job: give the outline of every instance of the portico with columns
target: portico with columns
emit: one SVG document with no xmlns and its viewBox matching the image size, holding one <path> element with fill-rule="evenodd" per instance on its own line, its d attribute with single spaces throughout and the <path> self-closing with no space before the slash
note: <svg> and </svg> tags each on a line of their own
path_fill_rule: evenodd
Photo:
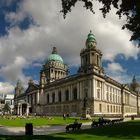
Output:
<svg viewBox="0 0 140 140">
<path fill-rule="evenodd" d="M 17 115 L 20 116 L 28 116 L 30 111 L 29 112 L 30 105 L 27 103 L 19 102 L 17 106 Z"/>
</svg>

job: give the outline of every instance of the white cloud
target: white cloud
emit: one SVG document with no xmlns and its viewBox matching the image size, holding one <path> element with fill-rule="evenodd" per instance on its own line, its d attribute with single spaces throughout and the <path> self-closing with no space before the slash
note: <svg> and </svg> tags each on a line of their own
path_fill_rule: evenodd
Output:
<svg viewBox="0 0 140 140">
<path fill-rule="evenodd" d="M 14 86 L 6 82 L 0 82 L 0 94 L 8 94 L 11 93 L 9 94 L 13 93 L 14 90 Z"/>
<path fill-rule="evenodd" d="M 138 48 L 134 47 L 134 45 L 129 41 L 131 33 L 125 30 L 121 30 L 121 26 L 125 21 L 125 17 L 120 21 L 116 15 L 115 17 L 115 10 L 113 9 L 106 19 L 103 18 L 101 13 L 97 10 L 95 15 L 83 8 L 83 4 L 79 3 L 72 9 L 72 12 L 67 15 L 66 19 L 63 19 L 63 15 L 60 14 L 61 6 L 61 2 L 53 0 L 23 0 L 19 5 L 19 7 L 16 13 L 11 12 L 7 14 L 5 18 L 13 25 L 12 28 L 8 29 L 8 35 L 0 38 L 0 65 L 1 63 L 0 75 L 13 84 L 18 77 L 25 81 L 30 77 L 26 77 L 22 70 L 30 66 L 34 61 L 39 60 L 44 60 L 51 52 L 51 47 L 55 45 L 58 49 L 58 51 L 63 58 L 65 63 L 71 65 L 75 65 L 80 64 L 80 50 L 85 47 L 85 40 L 91 28 L 96 37 L 97 42 L 97 46 L 103 53 L 103 59 L 108 60 L 113 62 L 115 57 L 119 54 L 123 54 L 127 58 L 131 57 L 136 59 L 139 52 Z M 28 15 L 37 25 L 30 25 L 28 29 L 22 30 L 18 27 L 18 23 L 23 20 Z M 126 72 L 121 70 L 121 66 L 118 64 L 114 64 L 107 66 L 124 73 Z M 100 6 L 95 2 L 95 9 L 98 9 Z"/>
<path fill-rule="evenodd" d="M 24 83 L 24 85 L 26 81 L 27 83 L 27 79 L 29 79 L 28 77 L 24 77 L 26 76 L 22 73 L 22 69 L 27 66 L 28 63 L 26 61 L 23 57 L 19 56 L 17 56 L 14 62 L 8 65 L 2 66 L 2 68 L 0 70 L 0 76 L 2 77 L 7 81 L 12 83 L 13 81 L 14 83 L 19 79 L 21 79 Z"/>
<path fill-rule="evenodd" d="M 38 29 L 30 27 L 30 30 L 26 31 L 30 34 L 29 32 L 33 32 L 33 34 L 40 32 L 44 30 L 46 38 L 44 37 L 41 41 L 47 39 L 47 45 L 56 45 L 60 49 L 62 54 L 68 63 L 74 62 L 79 64 L 79 54 L 80 50 L 84 47 L 86 36 L 91 28 L 92 29 L 97 39 L 98 46 L 102 50 L 103 54 L 103 58 L 106 60 L 113 60 L 117 55 L 121 53 L 127 58 L 132 57 L 136 59 L 139 49 L 135 47 L 130 41 L 129 43 L 130 36 L 130 32 L 122 30 L 121 29 L 122 24 L 126 21 L 124 17 L 121 21 L 115 14 L 116 10 L 112 8 L 112 11 L 108 14 L 106 19 L 103 18 L 101 13 L 96 9 L 99 9 L 100 5 L 96 3 L 94 5 L 96 14 L 94 15 L 83 8 L 83 5 L 79 2 L 76 7 L 72 9 L 72 12 L 68 14 L 66 19 L 64 20 L 61 13 L 59 13 L 61 8 L 61 3 L 53 0 L 52 1 L 44 0 L 25 0 L 20 4 L 18 12 L 13 15 L 18 18 L 15 19 L 21 21 L 24 16 L 19 15 L 29 15 L 34 20 L 37 25 L 39 25 Z M 32 42 L 38 42 L 34 40 L 37 38 L 32 38 Z M 11 22 L 13 22 L 16 20 L 11 18 Z M 42 37 L 41 33 L 38 35 Z M 27 35 L 29 34 L 24 34 Z"/>
<path fill-rule="evenodd" d="M 126 70 L 125 71 L 119 63 L 114 63 L 116 62 L 112 63 L 109 63 L 107 67 L 110 71 L 115 72 L 125 72 Z"/>
<path fill-rule="evenodd" d="M 123 68 L 120 64 L 115 62 L 110 62 L 112 63 L 108 63 L 106 68 L 105 69 L 105 70 L 108 76 L 109 75 L 110 76 L 117 81 L 119 81 L 121 83 L 130 83 L 132 79 L 132 77 L 131 76 L 127 74 L 127 70 Z"/>
</svg>

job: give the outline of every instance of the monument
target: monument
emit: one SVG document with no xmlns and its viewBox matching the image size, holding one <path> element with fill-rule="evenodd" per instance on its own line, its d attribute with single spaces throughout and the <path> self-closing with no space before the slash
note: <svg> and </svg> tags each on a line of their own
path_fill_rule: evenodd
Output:
<svg viewBox="0 0 140 140">
<path fill-rule="evenodd" d="M 81 118 L 84 119 L 92 119 L 90 115 L 90 108 L 88 106 L 88 101 L 86 96 L 83 101 L 83 105 Z"/>
</svg>

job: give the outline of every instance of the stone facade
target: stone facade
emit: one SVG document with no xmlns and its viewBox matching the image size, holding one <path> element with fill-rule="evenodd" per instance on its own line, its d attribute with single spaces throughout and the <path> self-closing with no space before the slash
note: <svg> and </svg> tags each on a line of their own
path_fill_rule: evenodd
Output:
<svg viewBox="0 0 140 140">
<path fill-rule="evenodd" d="M 80 116 L 84 115 L 97 116 L 126 116 L 135 115 L 139 114 L 140 98 L 136 92 L 132 92 L 127 86 L 120 83 L 116 81 L 105 75 L 104 71 L 102 67 L 101 58 L 102 60 L 102 55 L 101 50 L 97 49 L 95 37 L 91 31 L 88 35 L 86 42 L 86 47 L 80 51 L 80 55 L 81 59 L 81 64 L 77 74 L 69 76 L 68 74 L 69 70 L 68 71 L 68 66 L 64 64 L 62 57 L 58 54 L 56 49 L 54 46 L 52 53 L 48 58 L 46 62 L 43 66 L 40 73 L 40 81 L 38 85 L 31 80 L 30 79 L 29 85 L 26 91 L 22 92 L 22 88 L 21 84 L 17 83 L 15 90 L 15 113 L 19 115 L 27 115 L 30 113 L 40 115 L 61 115 L 66 112 L 72 116 Z"/>
</svg>

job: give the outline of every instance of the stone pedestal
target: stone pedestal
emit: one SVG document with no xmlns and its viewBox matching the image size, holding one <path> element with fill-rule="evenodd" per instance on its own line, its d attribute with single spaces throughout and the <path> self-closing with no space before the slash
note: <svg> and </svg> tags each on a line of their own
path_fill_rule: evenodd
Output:
<svg viewBox="0 0 140 140">
<path fill-rule="evenodd" d="M 81 118 L 84 119 L 92 119 L 89 113 L 90 113 L 90 108 L 85 107 L 82 109 L 82 113 Z"/>
</svg>

